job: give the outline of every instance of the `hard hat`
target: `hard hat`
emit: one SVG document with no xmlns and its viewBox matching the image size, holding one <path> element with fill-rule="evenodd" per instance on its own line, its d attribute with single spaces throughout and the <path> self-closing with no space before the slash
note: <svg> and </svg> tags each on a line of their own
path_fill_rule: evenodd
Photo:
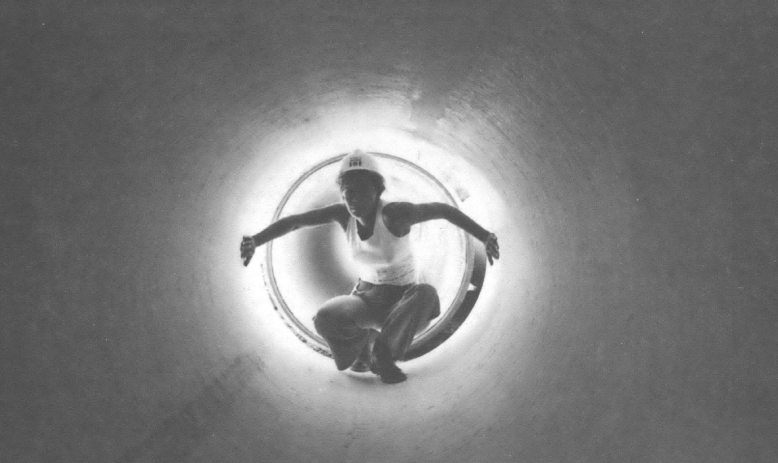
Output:
<svg viewBox="0 0 778 463">
<path fill-rule="evenodd" d="M 377 161 L 373 155 L 359 150 L 357 150 L 345 156 L 341 162 L 339 176 L 346 172 L 356 170 L 365 170 L 374 172 L 381 175 Z"/>
</svg>

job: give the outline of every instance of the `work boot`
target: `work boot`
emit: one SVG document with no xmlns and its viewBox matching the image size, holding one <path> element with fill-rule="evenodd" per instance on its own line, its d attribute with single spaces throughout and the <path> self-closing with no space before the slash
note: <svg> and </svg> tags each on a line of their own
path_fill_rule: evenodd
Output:
<svg viewBox="0 0 778 463">
<path fill-rule="evenodd" d="M 406 380 L 407 376 L 402 370 L 397 367 L 392 357 L 391 350 L 383 339 L 378 338 L 375 342 L 373 349 L 373 357 L 370 370 L 380 377 L 381 381 L 388 384 L 398 383 Z"/>
<path fill-rule="evenodd" d="M 368 339 L 359 355 L 350 368 L 353 372 L 370 372 L 373 353 L 373 348 L 378 332 L 371 329 Z"/>
</svg>

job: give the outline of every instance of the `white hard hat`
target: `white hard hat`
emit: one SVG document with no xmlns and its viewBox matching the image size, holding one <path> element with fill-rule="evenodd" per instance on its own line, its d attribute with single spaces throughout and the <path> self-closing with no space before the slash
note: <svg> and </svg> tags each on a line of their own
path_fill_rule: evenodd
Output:
<svg viewBox="0 0 778 463">
<path fill-rule="evenodd" d="M 373 155 L 359 150 L 357 150 L 345 156 L 341 162 L 339 176 L 346 172 L 356 170 L 365 170 L 374 172 L 381 175 L 377 161 Z"/>
</svg>

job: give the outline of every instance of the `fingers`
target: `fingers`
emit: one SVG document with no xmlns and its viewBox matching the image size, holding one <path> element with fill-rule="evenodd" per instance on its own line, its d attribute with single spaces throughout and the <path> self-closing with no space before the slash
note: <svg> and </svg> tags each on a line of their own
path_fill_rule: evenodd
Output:
<svg viewBox="0 0 778 463">
<path fill-rule="evenodd" d="M 240 248 L 242 252 L 246 250 L 252 250 L 256 247 L 252 238 L 250 237 L 245 237 L 244 235 Z"/>
<path fill-rule="evenodd" d="M 496 235 L 490 234 L 485 243 L 486 252 L 490 265 L 493 265 L 494 260 L 499 258 L 499 246 Z"/>
<path fill-rule="evenodd" d="M 254 242 L 252 238 L 248 236 L 244 236 L 240 246 L 241 256 L 243 260 L 243 265 L 247 266 L 251 260 L 255 252 L 256 247 Z"/>
<path fill-rule="evenodd" d="M 499 254 L 499 246 L 496 241 L 491 241 L 487 243 L 486 248 L 497 254 Z"/>
<path fill-rule="evenodd" d="M 493 265 L 494 261 L 494 260 L 499 259 L 499 254 L 491 251 L 489 250 L 487 250 L 487 256 L 490 265 Z"/>
</svg>

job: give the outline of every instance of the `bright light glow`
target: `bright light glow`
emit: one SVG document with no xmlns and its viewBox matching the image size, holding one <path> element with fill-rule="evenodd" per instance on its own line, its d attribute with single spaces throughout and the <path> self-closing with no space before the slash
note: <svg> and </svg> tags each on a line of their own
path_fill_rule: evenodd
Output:
<svg viewBox="0 0 778 463">
<path fill-rule="evenodd" d="M 514 234 L 519 230 L 508 230 L 505 226 L 510 220 L 505 202 L 479 169 L 465 160 L 467 156 L 459 156 L 415 135 L 408 108 L 385 101 L 366 104 L 320 107 L 317 116 L 299 125 L 264 133 L 258 141 L 255 162 L 245 167 L 247 177 L 253 182 L 251 187 L 241 191 L 239 208 L 242 212 L 233 228 L 245 234 L 253 234 L 270 224 L 276 207 L 294 182 L 311 167 L 329 158 L 335 153 L 345 153 L 358 148 L 367 151 L 390 153 L 407 159 L 430 173 L 454 193 L 461 209 L 484 227 L 500 234 L 503 248 L 506 242 L 523 245 L 515 236 L 508 237 L 504 232 Z M 300 347 L 295 353 L 309 352 L 310 357 L 320 357 L 297 341 L 273 310 L 265 287 L 259 283 L 262 279 L 261 263 L 264 250 L 260 249 L 250 267 L 245 269 L 239 290 L 245 293 L 245 310 L 259 312 L 246 318 L 256 325 L 257 333 L 265 343 L 277 344 L 278 349 L 289 351 L 291 342 Z M 488 318 L 488 313 L 494 305 L 494 297 L 502 279 L 502 265 L 488 268 L 488 275 L 477 304 L 467 321 L 452 339 L 446 342 L 447 349 L 470 337 L 468 333 Z M 328 362 L 312 360 L 305 363 L 323 368 L 331 368 Z M 511 275 L 511 281 L 520 281 L 523 275 Z"/>
</svg>

